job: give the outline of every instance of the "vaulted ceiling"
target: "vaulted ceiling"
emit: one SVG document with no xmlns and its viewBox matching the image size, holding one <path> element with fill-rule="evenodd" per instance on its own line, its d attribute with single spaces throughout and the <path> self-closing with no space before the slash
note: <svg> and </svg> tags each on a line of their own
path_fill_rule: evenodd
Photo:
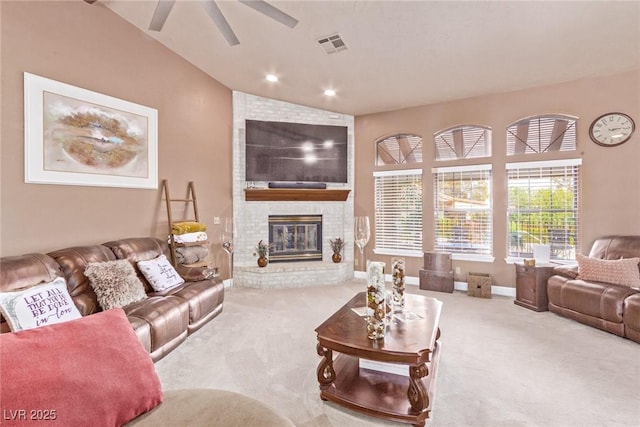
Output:
<svg viewBox="0 0 640 427">
<path fill-rule="evenodd" d="M 176 1 L 160 32 L 148 30 L 157 1 L 97 0 L 91 7 L 107 7 L 231 89 L 304 105 L 355 115 L 360 115 L 488 94 L 504 92 L 596 76 L 609 75 L 640 68 L 640 1 L 268 1 L 274 6 L 299 20 L 295 28 L 290 28 L 234 0 L 215 1 L 239 40 L 239 45 L 230 47 L 199 1 Z M 338 33 L 347 49 L 329 55 L 317 41 L 321 38 Z M 280 77 L 277 83 L 266 82 L 264 77 L 269 72 Z M 322 94 L 326 88 L 334 88 L 337 93 L 332 99 Z"/>
</svg>

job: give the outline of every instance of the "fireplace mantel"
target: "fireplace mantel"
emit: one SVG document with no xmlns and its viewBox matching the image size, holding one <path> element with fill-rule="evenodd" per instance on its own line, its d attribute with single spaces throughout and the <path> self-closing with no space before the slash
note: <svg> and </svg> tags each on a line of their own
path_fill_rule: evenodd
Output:
<svg viewBox="0 0 640 427">
<path fill-rule="evenodd" d="M 264 188 L 262 189 L 245 189 L 245 200 L 248 201 L 346 201 L 351 190 L 337 189 L 288 189 Z"/>
</svg>

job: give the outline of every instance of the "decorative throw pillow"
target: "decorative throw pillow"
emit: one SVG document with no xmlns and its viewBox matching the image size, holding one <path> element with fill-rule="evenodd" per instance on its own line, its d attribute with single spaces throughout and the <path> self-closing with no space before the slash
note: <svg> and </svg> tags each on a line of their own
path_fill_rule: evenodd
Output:
<svg viewBox="0 0 640 427">
<path fill-rule="evenodd" d="M 162 292 L 184 283 L 183 279 L 177 272 L 168 260 L 165 255 L 161 255 L 154 259 L 145 261 L 140 261 L 137 263 L 138 267 L 144 276 L 149 282 L 156 292 Z"/>
<path fill-rule="evenodd" d="M 579 269 L 578 278 L 584 280 L 589 280 L 627 286 L 635 288 L 640 288 L 640 274 L 638 266 L 640 258 L 626 258 L 614 260 L 607 260 L 591 258 L 578 254 L 576 256 Z"/>
<path fill-rule="evenodd" d="M 17 292 L 0 292 L 0 309 L 12 332 L 36 328 L 41 326 L 55 324 L 64 322 L 82 317 L 68 292 L 64 277 L 58 277 L 52 282 L 42 285 L 36 286 Z"/>
<path fill-rule="evenodd" d="M 2 401 L 0 405 L 7 415 L 2 422 L 8 425 L 31 425 L 75 427 L 110 427 L 123 425 L 139 415 L 156 407 L 162 400 L 161 385 L 150 356 L 141 343 L 122 309 L 114 309 L 86 316 L 72 321 L 14 333 L 0 334 L 0 376 L 2 380 Z M 9 420 L 9 410 L 26 412 L 26 417 L 37 413 L 37 418 Z"/>
<path fill-rule="evenodd" d="M 90 280 L 90 284 L 96 294 L 97 300 L 101 307 L 105 310 L 124 307 L 135 302 L 141 301 L 146 298 L 144 286 L 137 276 L 133 267 L 128 260 L 118 260 L 113 261 L 89 263 L 86 268 L 84 274 Z"/>
</svg>

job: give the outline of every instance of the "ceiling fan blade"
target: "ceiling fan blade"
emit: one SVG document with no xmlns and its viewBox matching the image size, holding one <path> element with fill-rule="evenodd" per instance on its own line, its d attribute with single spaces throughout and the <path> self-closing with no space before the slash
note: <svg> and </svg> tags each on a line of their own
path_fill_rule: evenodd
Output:
<svg viewBox="0 0 640 427">
<path fill-rule="evenodd" d="M 167 18 L 174 5 L 175 0 L 159 0 L 157 4 L 149 26 L 149 30 L 160 31 L 164 25 Z"/>
<path fill-rule="evenodd" d="M 207 1 L 203 0 L 202 5 L 207 13 L 216 25 L 223 36 L 231 47 L 240 44 L 239 40 L 236 36 L 226 19 L 217 5 L 214 1 L 210 0 Z"/>
<path fill-rule="evenodd" d="M 271 18 L 289 27 L 289 28 L 293 28 L 298 24 L 298 20 L 289 15 L 285 13 L 279 9 L 271 5 L 265 1 L 259 0 L 239 0 L 239 2 Z"/>
</svg>

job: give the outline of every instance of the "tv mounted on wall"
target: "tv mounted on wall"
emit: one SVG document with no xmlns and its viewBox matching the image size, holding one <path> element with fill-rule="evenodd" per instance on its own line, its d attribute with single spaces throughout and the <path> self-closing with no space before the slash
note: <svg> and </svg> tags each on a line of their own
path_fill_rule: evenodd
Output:
<svg viewBox="0 0 640 427">
<path fill-rule="evenodd" d="M 347 126 L 318 125 L 297 123 L 246 120 L 246 181 L 316 182 L 347 183 Z"/>
</svg>

